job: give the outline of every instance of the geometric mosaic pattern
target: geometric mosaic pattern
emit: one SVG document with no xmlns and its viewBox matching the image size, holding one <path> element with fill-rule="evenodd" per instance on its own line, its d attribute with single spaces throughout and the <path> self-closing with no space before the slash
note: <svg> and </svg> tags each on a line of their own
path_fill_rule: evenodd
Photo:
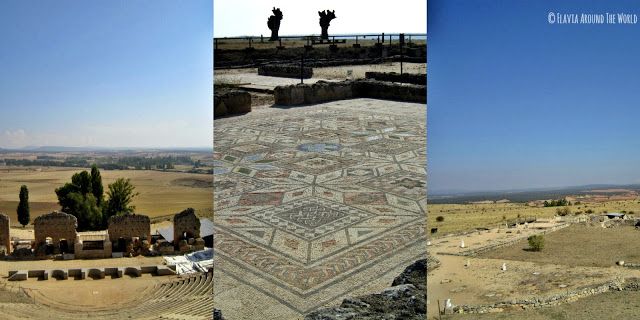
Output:
<svg viewBox="0 0 640 320">
<path fill-rule="evenodd" d="M 399 273 L 404 267 L 425 254 L 426 180 L 426 106 L 419 104 L 367 99 L 354 99 L 288 109 L 270 108 L 256 110 L 245 115 L 214 120 L 214 247 L 215 253 L 214 283 L 224 287 L 225 279 L 233 278 L 263 295 L 302 315 L 325 305 L 335 304 L 358 288 L 385 288 L 389 283 L 377 281 L 383 273 Z M 231 307 L 237 302 L 216 300 L 214 295 L 214 303 Z M 262 300 L 254 297 L 246 299 L 245 304 Z"/>
</svg>

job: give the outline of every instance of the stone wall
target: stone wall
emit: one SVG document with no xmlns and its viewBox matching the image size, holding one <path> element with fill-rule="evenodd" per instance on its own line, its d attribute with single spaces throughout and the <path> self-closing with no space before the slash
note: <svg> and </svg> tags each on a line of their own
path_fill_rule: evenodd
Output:
<svg viewBox="0 0 640 320">
<path fill-rule="evenodd" d="M 477 306 L 464 305 L 456 306 L 451 309 L 455 313 L 487 313 L 502 312 L 508 310 L 519 310 L 535 308 L 552 306 L 574 301 L 578 299 L 615 290 L 619 291 L 626 290 L 638 290 L 637 281 L 630 284 L 625 284 L 623 280 L 617 280 L 601 284 L 579 288 L 579 289 L 542 298 L 537 297 L 533 298 L 500 302 L 488 305 L 475 305 Z"/>
<path fill-rule="evenodd" d="M 422 85 L 426 85 L 427 79 L 425 74 L 413 74 L 405 73 L 401 74 L 394 72 L 365 72 L 365 78 L 370 79 L 382 81 L 395 82 L 408 83 Z"/>
<path fill-rule="evenodd" d="M 119 238 L 130 239 L 134 237 L 140 237 L 140 240 L 145 240 L 151 242 L 151 230 L 149 217 L 145 215 L 129 214 L 118 216 L 113 216 L 109 218 L 108 225 L 108 230 L 109 238 L 112 243 L 116 243 Z"/>
<path fill-rule="evenodd" d="M 4 247 L 4 251 L 7 255 L 11 253 L 10 228 L 10 219 L 7 215 L 0 213 L 0 251 L 2 251 L 2 247 Z"/>
<path fill-rule="evenodd" d="M 426 103 L 426 86 L 407 84 L 400 84 L 371 80 L 345 80 L 347 81 L 334 82 L 319 81 L 313 84 L 301 84 L 285 86 L 278 86 L 274 90 L 275 103 L 279 105 L 296 105 L 320 103 L 331 101 L 355 98 L 367 98 L 384 99 L 422 103 Z"/>
<path fill-rule="evenodd" d="M 34 228 L 36 247 L 38 247 L 46 242 L 47 237 L 52 237 L 52 243 L 55 247 L 59 247 L 59 240 L 64 239 L 67 241 L 69 250 L 73 250 L 77 235 L 76 231 L 77 225 L 77 219 L 72 215 L 61 212 L 54 211 L 54 212 L 37 217 L 34 221 Z"/>
<path fill-rule="evenodd" d="M 214 94 L 214 117 L 236 114 L 246 113 L 251 111 L 251 97 L 250 93 L 245 91 L 239 90 L 230 90 L 226 91 L 218 92 Z"/>
<path fill-rule="evenodd" d="M 287 64 L 283 65 L 266 65 L 258 67 L 258 75 L 278 77 L 295 78 L 299 79 L 301 75 L 300 65 L 292 64 Z M 313 76 L 313 68 L 306 66 L 302 68 L 302 77 L 307 80 Z"/>
<path fill-rule="evenodd" d="M 400 84 L 371 80 L 356 80 L 354 88 L 354 96 L 366 98 L 384 99 L 402 101 L 420 103 L 426 104 L 426 85 L 404 84 Z"/>
<path fill-rule="evenodd" d="M 184 238 L 182 234 L 186 232 L 190 238 L 200 238 L 200 221 L 193 210 L 187 210 L 175 215 L 173 220 L 174 228 L 174 245 L 177 246 L 180 240 Z"/>
</svg>

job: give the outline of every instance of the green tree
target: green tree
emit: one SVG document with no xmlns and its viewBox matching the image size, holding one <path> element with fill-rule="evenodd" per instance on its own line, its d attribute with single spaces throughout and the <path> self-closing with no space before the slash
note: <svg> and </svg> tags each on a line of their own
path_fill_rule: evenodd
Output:
<svg viewBox="0 0 640 320">
<path fill-rule="evenodd" d="M 77 193 L 71 193 L 70 196 L 72 200 L 73 206 L 70 211 L 78 218 L 78 227 L 79 231 L 94 230 L 99 230 L 103 227 L 102 222 L 102 213 L 100 209 L 97 205 L 96 200 L 92 193 L 89 193 L 84 195 Z"/>
<path fill-rule="evenodd" d="M 67 183 L 63 186 L 55 190 L 62 211 L 76 217 L 78 221 L 78 228 L 80 231 L 91 230 L 96 230 L 101 227 L 102 217 L 101 211 L 96 198 L 93 193 L 92 181 L 91 176 L 86 170 L 72 175 L 71 183 Z"/>
<path fill-rule="evenodd" d="M 529 246 L 532 251 L 541 251 L 544 247 L 544 239 L 543 235 L 533 235 L 527 238 Z"/>
<path fill-rule="evenodd" d="M 99 207 L 101 206 L 104 199 L 104 189 L 103 187 L 101 175 L 96 164 L 93 164 L 91 170 L 91 180 L 92 192 L 96 200 L 97 206 Z"/>
<path fill-rule="evenodd" d="M 130 179 L 120 178 L 108 186 L 107 196 L 109 197 L 104 208 L 104 216 L 105 222 L 111 216 L 134 212 L 135 206 L 131 205 L 133 198 L 140 194 L 135 191 L 135 187 L 131 184 Z"/>
<path fill-rule="evenodd" d="M 26 185 L 22 185 L 20 189 L 19 198 L 19 203 L 17 209 L 17 214 L 19 223 L 23 225 L 23 227 L 29 223 L 30 219 L 30 213 L 28 189 Z"/>
</svg>

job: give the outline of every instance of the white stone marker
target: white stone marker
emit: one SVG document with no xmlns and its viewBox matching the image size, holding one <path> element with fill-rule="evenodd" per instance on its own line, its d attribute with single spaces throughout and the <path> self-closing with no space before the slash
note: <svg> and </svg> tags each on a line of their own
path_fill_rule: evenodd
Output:
<svg viewBox="0 0 640 320">
<path fill-rule="evenodd" d="M 450 309 L 453 308 L 453 303 L 452 305 L 451 299 L 447 299 L 445 303 L 445 307 L 446 309 Z"/>
<path fill-rule="evenodd" d="M 430 246 L 431 245 L 431 241 L 427 241 L 427 246 Z"/>
<path fill-rule="evenodd" d="M 464 240 L 461 240 L 460 248 L 461 246 L 461 248 L 465 248 L 465 245 Z"/>
<path fill-rule="evenodd" d="M 502 271 L 506 271 L 507 270 L 506 265 L 506 263 L 503 263 L 501 269 Z"/>
</svg>

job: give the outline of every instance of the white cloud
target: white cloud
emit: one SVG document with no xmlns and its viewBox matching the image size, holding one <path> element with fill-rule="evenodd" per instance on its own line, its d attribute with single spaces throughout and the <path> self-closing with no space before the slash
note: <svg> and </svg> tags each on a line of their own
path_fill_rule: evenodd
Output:
<svg viewBox="0 0 640 320">
<path fill-rule="evenodd" d="M 15 130 L 5 130 L 0 137 L 0 147 L 11 148 L 20 147 L 25 145 L 30 139 L 24 129 L 17 129 Z"/>
</svg>

